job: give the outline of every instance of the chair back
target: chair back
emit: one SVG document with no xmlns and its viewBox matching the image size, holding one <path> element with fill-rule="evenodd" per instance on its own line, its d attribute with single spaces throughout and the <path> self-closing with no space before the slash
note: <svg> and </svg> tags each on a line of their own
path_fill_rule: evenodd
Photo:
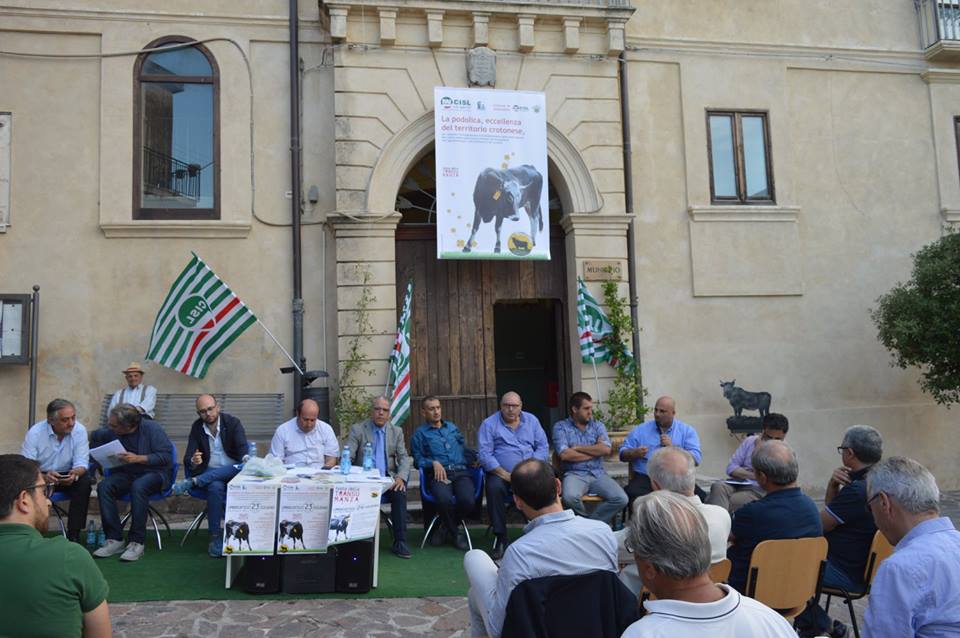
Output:
<svg viewBox="0 0 960 638">
<path fill-rule="evenodd" d="M 483 491 L 485 473 L 482 466 L 468 468 L 475 487 L 475 502 L 479 504 Z M 424 468 L 419 468 L 420 491 L 422 502 L 435 503 L 435 499 L 428 489 L 428 480 Z"/>
<path fill-rule="evenodd" d="M 419 482 L 421 498 L 422 502 L 435 503 L 435 499 L 428 489 L 427 486 L 427 477 L 424 468 L 420 467 L 419 470 Z"/>
<path fill-rule="evenodd" d="M 867 564 L 865 571 L 864 580 L 866 591 L 869 591 L 872 581 L 881 562 L 890 556 L 893 552 L 893 547 L 882 533 L 878 529 L 875 534 L 869 551 Z"/>
<path fill-rule="evenodd" d="M 731 561 L 726 558 L 710 565 L 708 573 L 712 581 L 716 583 L 726 582 L 729 576 L 731 569 Z"/>
<path fill-rule="evenodd" d="M 747 595 L 778 611 L 786 618 L 793 618 L 803 610 L 809 600 L 815 596 L 819 588 L 828 547 L 826 539 L 822 537 L 770 540 L 759 543 L 754 549 L 751 557 L 746 588 Z"/>
</svg>

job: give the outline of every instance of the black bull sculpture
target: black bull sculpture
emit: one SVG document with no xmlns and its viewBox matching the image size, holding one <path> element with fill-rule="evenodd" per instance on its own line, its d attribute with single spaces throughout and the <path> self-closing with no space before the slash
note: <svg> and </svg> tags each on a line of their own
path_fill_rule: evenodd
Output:
<svg viewBox="0 0 960 638">
<path fill-rule="evenodd" d="M 471 252 L 471 245 L 481 223 L 487 223 L 495 219 L 496 242 L 494 253 L 500 253 L 501 249 L 500 231 L 504 219 L 519 220 L 519 209 L 524 209 L 530 220 L 530 232 L 531 240 L 535 246 L 537 231 L 543 229 L 542 211 L 540 202 L 543 185 L 542 175 L 531 165 L 522 165 L 515 168 L 500 170 L 486 168 L 478 176 L 474 191 L 475 216 L 470 237 L 463 249 L 464 254 Z"/>
</svg>

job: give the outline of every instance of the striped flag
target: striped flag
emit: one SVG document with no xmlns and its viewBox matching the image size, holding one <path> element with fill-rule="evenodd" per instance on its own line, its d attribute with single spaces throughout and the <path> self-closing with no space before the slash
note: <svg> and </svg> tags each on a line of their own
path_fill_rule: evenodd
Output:
<svg viewBox="0 0 960 638">
<path fill-rule="evenodd" d="M 408 284 L 398 330 L 393 349 L 390 356 L 390 365 L 388 385 L 394 385 L 391 400 L 391 421 L 396 425 L 402 424 L 409 415 L 411 403 L 410 346 L 410 329 L 412 294 L 412 280 Z"/>
<path fill-rule="evenodd" d="M 587 289 L 582 279 L 578 277 L 577 311 L 578 315 L 578 328 L 581 354 L 583 363 L 601 363 L 610 359 L 611 354 L 603 339 L 612 333 L 612 327 L 607 317 L 594 298 Z"/>
<path fill-rule="evenodd" d="M 210 363 L 244 331 L 257 320 L 253 314 L 227 286 L 194 252 L 193 257 L 171 287 L 156 317 L 146 358 L 196 378 L 204 378 Z"/>
</svg>

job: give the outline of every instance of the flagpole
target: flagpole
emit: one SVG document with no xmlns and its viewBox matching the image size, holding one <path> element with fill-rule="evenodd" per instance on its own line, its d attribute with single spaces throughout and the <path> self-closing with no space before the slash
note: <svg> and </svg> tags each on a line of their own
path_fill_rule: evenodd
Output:
<svg viewBox="0 0 960 638">
<path fill-rule="evenodd" d="M 257 322 L 264 330 L 269 337 L 273 340 L 283 353 L 291 362 L 301 376 L 305 376 L 304 372 L 293 358 L 266 326 L 257 317 Z"/>
<path fill-rule="evenodd" d="M 596 398 L 596 403 L 599 410 L 601 407 L 600 390 L 599 381 L 595 358 L 593 358 L 592 361 L 595 379 L 597 395 Z"/>
</svg>

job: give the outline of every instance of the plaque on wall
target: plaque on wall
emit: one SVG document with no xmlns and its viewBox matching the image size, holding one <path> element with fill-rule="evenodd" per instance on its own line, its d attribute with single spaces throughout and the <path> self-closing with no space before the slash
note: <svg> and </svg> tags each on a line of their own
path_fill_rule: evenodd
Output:
<svg viewBox="0 0 960 638">
<path fill-rule="evenodd" d="M 583 278 L 587 281 L 623 281 L 623 266 L 621 262 L 616 260 L 604 260 L 602 261 L 585 261 L 583 265 Z"/>
<path fill-rule="evenodd" d="M 496 53 L 491 49 L 487 47 L 477 47 L 467 52 L 466 61 L 468 82 L 470 86 L 487 86 L 494 87 L 496 82 Z"/>
</svg>

